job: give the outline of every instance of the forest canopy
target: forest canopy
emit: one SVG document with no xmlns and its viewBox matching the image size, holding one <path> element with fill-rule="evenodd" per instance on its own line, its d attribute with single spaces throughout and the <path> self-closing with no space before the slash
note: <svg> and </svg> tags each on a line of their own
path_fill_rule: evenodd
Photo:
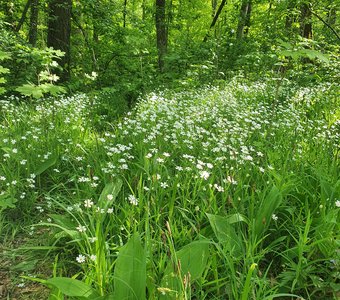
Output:
<svg viewBox="0 0 340 300">
<path fill-rule="evenodd" d="M 134 98 L 137 91 L 142 91 L 149 86 L 175 82 L 184 84 L 207 83 L 217 80 L 224 80 L 238 74 L 248 77 L 257 74 L 269 75 L 273 72 L 289 72 L 289 76 L 301 76 L 308 81 L 319 81 L 314 69 L 328 62 L 335 61 L 339 46 L 338 20 L 335 1 L 303 1 L 299 0 L 265 1 L 244 0 L 240 1 L 174 0 L 136 0 L 106 1 L 36 0 L 18 1 L 2 0 L 0 10 L 0 37 L 1 64 L 6 70 L 3 80 L 2 88 L 10 91 L 20 86 L 29 83 L 39 91 L 32 92 L 37 98 L 47 91 L 53 94 L 64 90 L 49 86 L 38 89 L 41 84 L 62 84 L 72 91 L 113 86 Z M 57 66 L 45 65 L 53 61 Z M 91 74 L 96 74 L 94 79 Z"/>
</svg>

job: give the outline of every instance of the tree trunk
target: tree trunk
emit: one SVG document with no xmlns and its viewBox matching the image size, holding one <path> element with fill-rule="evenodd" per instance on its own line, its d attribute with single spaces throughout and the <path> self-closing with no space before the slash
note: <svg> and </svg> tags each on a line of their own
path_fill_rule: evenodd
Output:
<svg viewBox="0 0 340 300">
<path fill-rule="evenodd" d="M 70 44 L 71 22 L 71 18 L 72 0 L 50 0 L 49 5 L 49 19 L 48 23 L 47 46 L 63 51 L 65 54 L 59 63 L 63 70 L 59 75 L 61 80 L 59 81 L 64 82 L 70 79 Z"/>
<path fill-rule="evenodd" d="M 251 9 L 251 1 L 249 0 L 244 0 L 242 3 L 240 12 L 240 16 L 237 31 L 237 38 L 240 39 L 241 39 L 248 34 L 249 29 L 250 25 Z"/>
<path fill-rule="evenodd" d="M 167 37 L 166 16 L 166 0 L 156 0 L 156 12 L 155 16 L 156 28 L 157 38 L 158 60 L 158 66 L 161 73 L 165 72 L 164 71 L 164 57 L 167 51 Z"/>
<path fill-rule="evenodd" d="M 25 21 L 26 17 L 26 15 L 31 5 L 32 0 L 29 0 L 27 1 L 25 6 L 21 17 L 15 29 L 18 33 L 19 32 L 21 28 Z"/>
<path fill-rule="evenodd" d="M 143 0 L 142 3 L 142 21 L 145 21 L 146 17 L 146 0 Z"/>
<path fill-rule="evenodd" d="M 305 38 L 310 39 L 312 39 L 312 20 L 311 18 L 312 14 L 311 7 L 309 3 L 302 3 L 301 5 L 301 9 L 300 28 L 300 35 Z"/>
<path fill-rule="evenodd" d="M 123 15 L 123 25 L 124 29 L 126 27 L 126 23 L 127 9 L 127 0 L 124 0 Z"/>
<path fill-rule="evenodd" d="M 223 9 L 226 4 L 227 0 L 222 0 L 222 1 L 213 19 L 208 32 L 205 37 L 204 36 L 203 42 L 206 42 L 209 36 L 210 31 L 215 25 Z"/>
<path fill-rule="evenodd" d="M 39 9 L 39 0 L 32 0 L 31 5 L 31 9 L 30 7 L 31 13 L 30 18 L 29 37 L 29 43 L 34 47 L 36 46 L 37 38 L 38 19 Z"/>
</svg>

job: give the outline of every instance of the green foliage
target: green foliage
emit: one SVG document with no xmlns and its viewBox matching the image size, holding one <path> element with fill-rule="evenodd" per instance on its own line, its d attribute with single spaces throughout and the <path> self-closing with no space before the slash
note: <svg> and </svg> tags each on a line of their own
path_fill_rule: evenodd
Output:
<svg viewBox="0 0 340 300">
<path fill-rule="evenodd" d="M 220 245 L 231 255 L 235 257 L 240 257 L 243 253 L 243 247 L 242 243 L 243 243 L 242 239 L 236 232 L 233 224 L 239 222 L 244 222 L 248 223 L 245 218 L 245 217 L 239 214 L 236 214 L 232 216 L 226 217 L 219 216 L 217 215 L 207 214 L 208 220 Z"/>
<path fill-rule="evenodd" d="M 117 260 L 115 264 L 114 275 L 114 290 L 113 299 L 146 299 L 146 255 L 145 250 L 142 245 L 140 238 L 138 234 L 134 234 L 129 240 L 125 246 L 120 250 Z"/>
<path fill-rule="evenodd" d="M 21 95 L 38 99 L 43 97 L 47 94 L 49 94 L 53 96 L 57 96 L 59 94 L 66 93 L 66 92 L 65 88 L 49 83 L 45 83 L 43 84 L 38 85 L 32 84 L 25 84 L 15 89 L 15 91 L 19 92 Z"/>
<path fill-rule="evenodd" d="M 111 199 L 111 201 L 114 201 L 117 197 L 122 187 L 123 183 L 123 182 L 121 179 L 117 178 L 115 178 L 114 182 L 109 182 L 111 183 L 106 184 L 99 197 L 99 203 L 103 203 L 103 204 L 107 203 L 108 195 L 110 195 Z"/>
<path fill-rule="evenodd" d="M 67 92 L 63 87 L 55 85 L 55 82 L 60 78 L 52 72 L 59 68 L 58 61 L 65 54 L 59 50 L 55 50 L 51 48 L 40 49 L 31 47 L 7 30 L 2 27 L 0 22 L 0 31 L 1 35 L 0 42 L 0 61 L 6 59 L 5 63 L 5 67 L 1 66 L 0 70 L 0 74 L 4 73 L 8 74 L 5 82 L 3 77 L 0 78 L 1 83 L 6 83 L 5 87 L 2 87 L 2 92 L 11 92 L 16 91 L 24 96 L 36 98 L 41 98 L 48 94 L 54 96 Z"/>
<path fill-rule="evenodd" d="M 130 106 L 137 101 L 138 94 L 133 92 L 129 92 L 125 90 L 121 90 L 114 88 L 104 88 L 98 91 L 93 92 L 91 96 L 96 104 L 94 107 L 93 114 L 91 118 L 93 126 L 97 128 L 97 130 L 102 131 L 111 127 L 111 123 L 121 117 L 128 112 Z"/>
<path fill-rule="evenodd" d="M 255 216 L 253 231 L 254 236 L 258 239 L 262 238 L 266 232 L 269 226 L 272 219 L 272 216 L 277 209 L 282 203 L 282 194 L 279 189 L 274 185 L 268 193 L 258 204 L 258 209 L 257 207 L 258 212 Z"/>
<path fill-rule="evenodd" d="M 3 76 L 2 78 L 2 74 L 7 74 L 9 73 L 9 69 L 4 67 L 0 65 L 0 84 L 2 84 L 6 83 L 6 80 Z M 10 57 L 11 56 L 7 53 L 0 50 L 0 62 L 6 59 L 9 59 Z M 0 95 L 4 93 L 5 91 L 6 90 L 2 87 L 0 87 Z"/>
<path fill-rule="evenodd" d="M 15 204 L 18 200 L 10 194 L 5 192 L 0 195 L 0 214 L 1 212 L 1 211 L 7 208 L 15 208 Z"/>
<path fill-rule="evenodd" d="M 100 299 L 114 299 L 134 294 L 151 299 L 211 299 L 270 299 L 282 297 L 331 297 L 336 294 L 338 247 L 335 238 L 338 228 L 340 188 L 338 166 L 338 107 L 337 86 L 330 84 L 302 87 L 289 80 L 284 80 L 278 91 L 276 80 L 263 78 L 260 82 L 251 82 L 241 77 L 220 89 L 212 87 L 180 92 L 166 91 L 150 94 L 132 111 L 112 122 L 99 121 L 104 103 L 109 108 L 104 96 L 125 105 L 125 100 L 115 98 L 115 91 L 91 96 L 79 95 L 57 99 L 35 100 L 29 103 L 11 99 L 1 101 L 0 111 L 1 133 L 0 199 L 2 224 L 26 219 L 33 237 L 43 244 L 50 257 L 59 254 L 58 271 L 52 276 L 77 279 L 96 292 Z M 64 297 L 62 281 L 52 284 L 51 299 Z"/>
<path fill-rule="evenodd" d="M 99 297 L 99 296 L 91 287 L 80 281 L 75 279 L 62 277 L 58 277 L 54 278 L 51 278 L 43 282 L 47 285 L 53 286 L 54 287 L 61 291 L 64 295 L 68 296 L 75 297 L 78 299 L 95 299 Z"/>
</svg>

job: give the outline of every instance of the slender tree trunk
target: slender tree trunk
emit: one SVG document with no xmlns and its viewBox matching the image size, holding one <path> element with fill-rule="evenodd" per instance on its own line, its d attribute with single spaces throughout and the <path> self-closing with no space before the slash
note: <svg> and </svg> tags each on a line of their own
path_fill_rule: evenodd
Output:
<svg viewBox="0 0 340 300">
<path fill-rule="evenodd" d="M 146 17 L 146 0 L 143 0 L 142 3 L 142 21 L 145 21 Z"/>
<path fill-rule="evenodd" d="M 223 9 L 226 4 L 227 0 L 222 0 L 222 1 L 213 19 L 208 32 L 205 37 L 204 36 L 203 42 L 206 42 L 209 36 L 210 31 L 215 25 Z"/>
<path fill-rule="evenodd" d="M 63 73 L 59 74 L 61 83 L 69 80 L 70 76 L 70 44 L 71 24 L 71 20 L 72 0 L 50 0 L 49 5 L 49 15 L 48 26 L 47 43 L 48 47 L 52 47 L 59 50 L 63 51 L 65 54 L 59 63 L 63 69 Z"/>
<path fill-rule="evenodd" d="M 127 0 L 124 0 L 123 15 L 123 25 L 124 29 L 126 27 L 126 23 L 127 9 Z"/>
<path fill-rule="evenodd" d="M 18 33 L 19 32 L 21 28 L 25 21 L 27 13 L 30 7 L 32 0 L 29 0 L 27 1 L 25 6 L 21 17 L 15 29 Z"/>
<path fill-rule="evenodd" d="M 156 0 L 156 12 L 155 16 L 156 28 L 157 38 L 158 60 L 158 66 L 161 73 L 165 72 L 164 71 L 164 57 L 167 51 L 167 36 L 166 15 L 166 0 Z"/>
<path fill-rule="evenodd" d="M 32 0 L 31 5 L 31 9 L 30 7 L 31 12 L 30 19 L 29 38 L 29 43 L 33 46 L 35 47 L 37 42 L 37 35 L 38 23 L 39 5 L 39 0 Z"/>
<path fill-rule="evenodd" d="M 240 16 L 237 31 L 237 38 L 240 39 L 247 35 L 249 30 L 250 24 L 251 11 L 252 5 L 250 0 L 244 0 L 242 3 L 240 12 Z"/>
<path fill-rule="evenodd" d="M 300 28 L 300 35 L 305 38 L 310 39 L 312 39 L 312 20 L 311 18 L 312 14 L 311 7 L 309 3 L 302 3 L 301 5 L 301 9 Z"/>
</svg>

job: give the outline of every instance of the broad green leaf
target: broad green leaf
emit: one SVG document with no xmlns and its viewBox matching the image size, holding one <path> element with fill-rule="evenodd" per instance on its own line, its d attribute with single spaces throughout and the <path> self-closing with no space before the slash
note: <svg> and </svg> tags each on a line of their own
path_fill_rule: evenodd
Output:
<svg viewBox="0 0 340 300">
<path fill-rule="evenodd" d="M 235 214 L 228 216 L 227 217 L 229 223 L 232 224 L 240 222 L 244 222 L 244 223 L 248 224 L 248 222 L 247 218 L 243 215 L 239 213 L 235 213 Z"/>
<path fill-rule="evenodd" d="M 49 93 L 54 96 L 58 95 L 59 94 L 66 93 L 66 92 L 65 88 L 49 83 L 45 83 L 41 85 L 41 89 L 42 89 L 44 93 Z"/>
<path fill-rule="evenodd" d="M 57 49 L 53 49 L 53 52 L 55 56 L 53 56 L 58 58 L 59 57 L 63 57 L 65 54 L 66 53 L 62 51 Z"/>
<path fill-rule="evenodd" d="M 9 73 L 9 69 L 7 68 L 5 68 L 0 65 L 0 74 L 4 74 Z"/>
<path fill-rule="evenodd" d="M 76 223 L 74 223 L 72 218 L 69 218 L 69 215 L 63 215 L 53 214 L 48 215 L 53 219 L 55 223 L 64 227 L 71 230 L 75 228 L 77 226 Z"/>
<path fill-rule="evenodd" d="M 93 299 L 91 296 L 91 300 L 115 300 L 114 295 L 115 294 L 111 294 L 107 295 L 98 297 L 94 297 Z"/>
<path fill-rule="evenodd" d="M 23 95 L 26 96 L 31 96 L 35 98 L 42 98 L 43 96 L 43 91 L 40 87 L 33 84 L 25 84 L 15 89 L 17 91 Z"/>
<path fill-rule="evenodd" d="M 107 184 L 106 184 L 101 193 L 99 200 L 100 203 L 107 203 L 108 201 L 108 195 L 110 195 L 113 197 L 110 197 L 110 201 L 114 201 L 118 195 L 122 187 L 123 181 L 119 178 L 117 177 L 112 180 L 114 181 Z"/>
<path fill-rule="evenodd" d="M 61 231 L 54 234 L 54 238 L 57 240 L 64 237 L 69 237 L 73 240 L 79 239 L 80 235 L 79 231 L 76 230 L 77 224 L 75 224 L 68 216 L 52 214 L 49 216 L 52 218 L 54 222 L 50 223 L 40 223 L 41 225 L 46 226 L 59 228 Z"/>
<path fill-rule="evenodd" d="M 178 274 L 178 270 L 174 270 L 173 263 L 169 263 L 165 271 L 164 276 L 161 282 L 161 288 L 165 288 L 169 291 L 174 291 L 164 295 L 160 295 L 160 299 L 173 299 L 174 294 L 180 295 L 183 293 L 182 288 L 182 282 L 184 277 L 190 274 L 190 280 L 193 281 L 199 279 L 207 266 L 207 262 L 209 254 L 209 249 L 210 241 L 204 240 L 195 241 L 185 246 L 180 250 L 176 252 L 176 258 L 181 263 L 176 263 L 176 269 L 180 264 L 180 274 Z"/>
<path fill-rule="evenodd" d="M 281 50 L 283 51 L 279 51 L 278 54 L 283 56 L 287 56 L 290 57 L 295 60 L 299 59 L 301 55 L 298 52 L 290 50 Z"/>
<path fill-rule="evenodd" d="M 15 208 L 15 204 L 17 201 L 18 200 L 9 194 L 7 193 L 0 195 L 0 208 L 4 209 L 9 208 Z"/>
<path fill-rule="evenodd" d="M 243 243 L 241 236 L 237 234 L 234 228 L 234 224 L 237 222 L 246 222 L 246 218 L 239 214 L 237 214 L 230 216 L 221 216 L 209 214 L 206 214 L 209 220 L 211 226 L 214 232 L 216 237 L 220 243 L 224 245 L 225 250 L 229 251 L 231 253 L 236 256 L 240 255 L 242 253 Z"/>
<path fill-rule="evenodd" d="M 57 277 L 55 278 L 51 278 L 47 280 L 46 279 L 46 284 L 52 285 L 53 286 L 57 288 L 65 295 L 73 297 L 82 297 L 87 299 L 95 297 L 95 296 L 98 297 L 99 295 L 93 288 L 82 282 L 78 280 L 70 278 L 64 277 Z"/>
<path fill-rule="evenodd" d="M 129 300 L 141 300 L 146 299 L 146 256 L 145 251 L 142 246 L 139 234 L 135 233 L 129 240 L 125 246 L 119 252 L 114 271 L 114 294 L 112 299 Z"/>
<path fill-rule="evenodd" d="M 7 59 L 11 58 L 10 57 L 10 54 L 6 52 L 0 50 L 0 61 Z"/>
<path fill-rule="evenodd" d="M 258 212 L 255 218 L 254 223 L 254 228 L 253 228 L 255 236 L 259 239 L 263 236 L 271 221 L 272 217 L 272 216 L 275 211 L 280 205 L 282 201 L 282 194 L 280 190 L 275 186 L 273 186 L 269 193 L 263 198 L 258 208 Z"/>
<path fill-rule="evenodd" d="M 189 273 L 190 273 L 192 280 L 196 280 L 200 278 L 206 266 L 207 261 L 209 254 L 209 248 L 210 242 L 206 240 L 199 241 L 195 241 L 185 246 L 180 250 L 176 254 L 177 258 L 181 264 L 181 270 L 183 275 Z"/>
<path fill-rule="evenodd" d="M 46 171 L 47 169 L 51 167 L 57 163 L 57 155 L 53 155 L 41 164 L 34 173 L 35 175 L 39 175 Z"/>
<path fill-rule="evenodd" d="M 37 259 L 32 259 L 34 260 L 23 261 L 9 268 L 13 271 L 27 272 L 30 271 L 34 270 L 39 260 Z"/>
<path fill-rule="evenodd" d="M 319 51 L 309 49 L 305 49 L 303 50 L 305 54 L 305 55 L 311 59 L 315 59 L 316 58 L 326 63 L 330 62 L 328 56 L 324 54 Z"/>
</svg>

